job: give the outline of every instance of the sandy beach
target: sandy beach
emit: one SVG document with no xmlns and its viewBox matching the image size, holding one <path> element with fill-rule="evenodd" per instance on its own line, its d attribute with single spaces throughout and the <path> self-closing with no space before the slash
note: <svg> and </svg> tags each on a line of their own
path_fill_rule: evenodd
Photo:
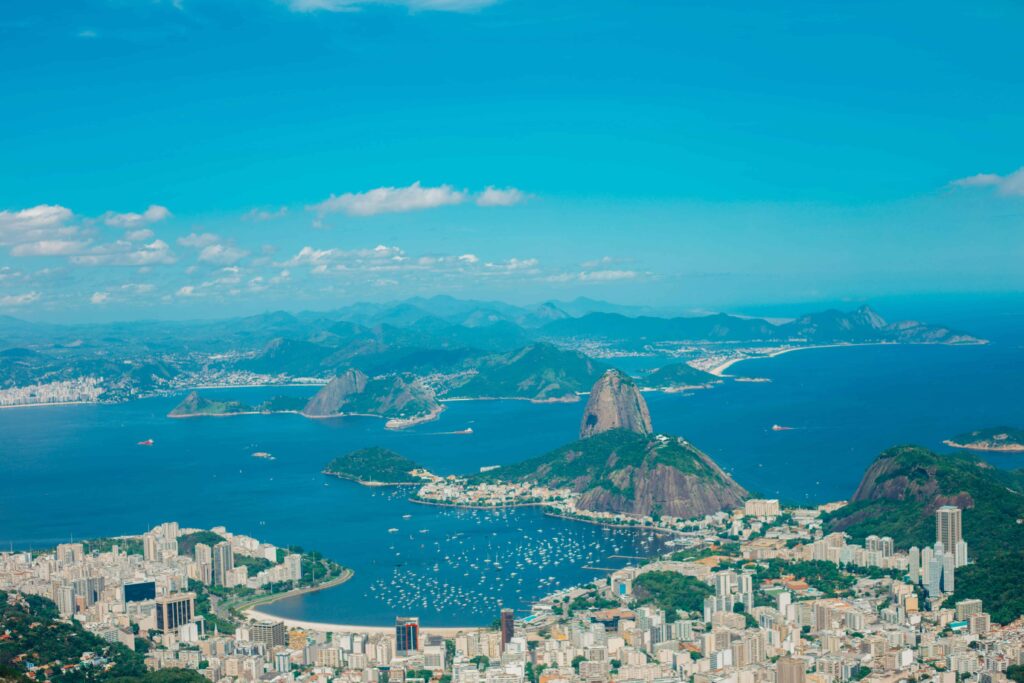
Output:
<svg viewBox="0 0 1024 683">
<path fill-rule="evenodd" d="M 259 621 L 279 621 L 284 623 L 287 628 L 298 628 L 322 632 L 341 632 L 374 634 L 379 633 L 394 633 L 394 626 L 368 626 L 306 621 L 279 617 L 262 612 L 257 609 L 248 609 L 242 613 L 247 617 Z M 425 625 L 421 627 L 421 632 L 449 637 L 465 632 L 484 630 L 483 627 L 432 627 Z"/>
<path fill-rule="evenodd" d="M 710 374 L 720 377 L 726 377 L 725 371 L 733 365 L 746 360 L 766 358 L 772 358 L 795 351 L 817 349 L 859 346 L 868 346 L 888 344 L 891 342 L 863 343 L 862 344 L 844 343 L 804 346 L 784 347 L 765 354 L 757 355 L 743 356 L 731 359 L 709 370 Z"/>
</svg>

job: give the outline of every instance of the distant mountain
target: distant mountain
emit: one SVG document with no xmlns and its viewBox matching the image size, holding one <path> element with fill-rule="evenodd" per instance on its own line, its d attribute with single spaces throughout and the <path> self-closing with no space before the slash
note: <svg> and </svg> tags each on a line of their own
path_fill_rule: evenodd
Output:
<svg viewBox="0 0 1024 683">
<path fill-rule="evenodd" d="M 652 433 L 651 419 L 646 403 L 634 381 L 622 372 L 612 369 L 605 372 L 592 387 L 583 415 L 580 428 L 580 438 L 584 439 L 608 431 L 621 429 L 644 435 Z"/>
<path fill-rule="evenodd" d="M 693 367 L 686 363 L 674 363 L 662 367 L 649 374 L 640 377 L 636 380 L 643 388 L 667 390 L 689 387 L 698 387 L 721 382 L 721 378 L 715 375 Z"/>
<path fill-rule="evenodd" d="M 917 446 L 901 446 L 884 451 L 868 468 L 849 504 L 824 518 L 828 531 L 844 531 L 859 541 L 870 534 L 891 536 L 899 548 L 930 546 L 936 542 L 934 510 L 943 505 L 955 505 L 962 509 L 963 532 L 973 564 L 956 570 L 956 591 L 950 602 L 968 597 L 981 598 L 995 621 L 1006 624 L 1024 613 L 1024 472 L 1000 470 L 973 456 L 962 453 L 940 455 Z"/>
<path fill-rule="evenodd" d="M 380 416 L 398 421 L 405 421 L 410 424 L 435 418 L 442 411 L 432 391 L 416 379 L 394 375 L 390 376 L 370 378 L 358 370 L 350 370 L 332 380 L 310 399 L 302 412 L 307 417 L 322 418 L 356 414 Z"/>
<path fill-rule="evenodd" d="M 465 383 L 449 390 L 446 395 L 455 397 L 524 398 L 537 401 L 560 400 L 577 400 L 577 392 L 586 390 L 606 367 L 578 352 L 565 350 L 546 343 L 536 343 L 513 352 L 483 358 L 472 367 L 474 373 Z"/>
<path fill-rule="evenodd" d="M 972 336 L 938 326 L 932 326 L 912 321 L 888 323 L 869 307 L 865 306 L 851 312 L 829 311 L 806 315 L 782 325 L 775 325 L 765 320 L 720 314 L 697 317 L 660 318 L 647 316 L 631 317 L 615 313 L 594 313 L 553 322 L 541 328 L 541 334 L 556 338 L 594 338 L 646 344 L 670 341 L 701 341 L 774 342 L 797 341 L 816 343 L 853 343 L 876 342 L 931 343 L 961 344 L 982 341 Z"/>
<path fill-rule="evenodd" d="M 524 481 L 552 487 L 568 487 L 582 494 L 578 503 L 580 509 L 636 515 L 665 515 L 683 518 L 694 518 L 739 506 L 749 494 L 706 455 L 679 437 L 653 436 L 616 429 L 574 442 L 539 457 L 514 465 L 504 466 L 475 477 L 483 481 Z"/>
</svg>

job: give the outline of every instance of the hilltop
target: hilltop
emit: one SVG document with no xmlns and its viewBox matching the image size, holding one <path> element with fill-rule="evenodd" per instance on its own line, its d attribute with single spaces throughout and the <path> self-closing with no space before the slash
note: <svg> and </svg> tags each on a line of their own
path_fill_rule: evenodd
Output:
<svg viewBox="0 0 1024 683">
<path fill-rule="evenodd" d="M 957 570 L 955 599 L 974 597 L 983 599 L 997 622 L 1006 623 L 1024 613 L 1024 515 L 1024 472 L 998 470 L 974 456 L 962 453 L 940 455 L 918 446 L 902 446 L 886 450 L 869 466 L 848 505 L 825 517 L 828 531 L 845 531 L 858 541 L 871 534 L 892 536 L 898 547 L 933 545 L 935 541 L 934 510 L 943 505 L 955 505 L 963 509 L 963 534 L 969 545 L 973 564 Z"/>
<path fill-rule="evenodd" d="M 307 417 L 322 418 L 349 415 L 372 415 L 389 418 L 388 427 L 398 428 L 433 419 L 439 415 L 442 408 L 435 398 L 433 391 L 414 378 L 395 375 L 370 378 L 358 370 L 351 370 L 333 379 L 311 398 L 301 413 Z"/>
<path fill-rule="evenodd" d="M 591 359 L 579 352 L 561 349 L 549 343 L 536 343 L 513 352 L 485 357 L 476 364 L 468 381 L 449 390 L 446 395 L 450 397 L 525 398 L 536 401 L 577 401 L 579 392 L 586 391 L 601 374 L 607 366 Z"/>
<path fill-rule="evenodd" d="M 681 438 L 662 435 L 653 436 L 615 429 L 580 440 L 524 462 L 499 468 L 475 477 L 479 481 L 505 481 L 528 482 L 552 488 L 566 487 L 582 494 L 577 505 L 580 509 L 636 515 L 665 515 L 686 518 L 699 517 L 741 505 L 748 494 L 709 457 Z"/>
<path fill-rule="evenodd" d="M 593 386 L 581 420 L 580 439 L 614 429 L 623 429 L 641 434 L 650 434 L 653 430 L 650 416 L 647 406 L 634 381 L 619 370 L 608 370 Z"/>
</svg>

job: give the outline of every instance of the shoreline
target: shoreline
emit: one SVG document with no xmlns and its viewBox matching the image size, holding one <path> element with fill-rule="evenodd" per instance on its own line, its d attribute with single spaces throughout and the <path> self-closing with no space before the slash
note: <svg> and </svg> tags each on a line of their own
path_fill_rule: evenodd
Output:
<svg viewBox="0 0 1024 683">
<path fill-rule="evenodd" d="M 717 366 L 706 371 L 720 378 L 730 377 L 732 376 L 723 374 L 727 369 L 740 362 L 748 360 L 774 358 L 791 352 L 805 350 L 864 346 L 887 345 L 896 345 L 895 343 L 885 342 L 872 342 L 868 343 L 842 343 L 818 345 L 789 347 L 780 348 L 766 354 L 746 356 L 730 359 Z"/>
<path fill-rule="evenodd" d="M 945 445 L 955 448 L 974 451 L 992 452 L 1001 453 L 1024 453 L 1024 445 L 1014 444 L 1003 446 L 996 446 L 986 445 L 980 442 L 961 444 L 948 439 L 941 442 Z"/>
<path fill-rule="evenodd" d="M 251 600 L 242 602 L 234 607 L 228 605 L 229 609 L 234 609 L 246 616 L 250 611 L 257 612 L 254 607 L 269 605 L 288 598 L 324 590 L 343 584 L 352 578 L 355 572 L 348 568 L 344 568 L 340 576 L 326 583 L 294 589 L 283 593 L 260 596 Z"/>
<path fill-rule="evenodd" d="M 280 617 L 251 608 L 244 611 L 243 615 L 257 621 L 276 621 L 284 623 L 286 628 L 298 628 L 326 633 L 331 632 L 364 633 L 371 634 L 394 634 L 394 626 L 378 626 L 345 624 L 325 622 L 317 622 Z M 463 633 L 488 630 L 485 626 L 445 627 L 433 627 L 426 625 L 421 625 L 421 632 L 445 636 L 453 636 Z"/>
<path fill-rule="evenodd" d="M 56 406 L 83 405 L 98 405 L 102 403 L 101 401 L 64 401 L 60 402 L 42 402 L 7 405 L 0 405 L 0 409 L 31 408 L 39 407 Z"/>
</svg>

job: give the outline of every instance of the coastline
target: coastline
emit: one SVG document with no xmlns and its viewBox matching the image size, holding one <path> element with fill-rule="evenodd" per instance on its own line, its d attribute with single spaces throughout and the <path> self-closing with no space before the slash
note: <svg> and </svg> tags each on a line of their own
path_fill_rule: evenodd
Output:
<svg viewBox="0 0 1024 683">
<path fill-rule="evenodd" d="M 967 450 L 978 451 L 1002 453 L 1024 453 L 1024 445 L 1014 444 L 1003 446 L 998 446 L 988 445 L 978 442 L 963 444 L 948 439 L 941 442 L 945 445 L 955 448 Z"/>
<path fill-rule="evenodd" d="M 0 409 L 31 408 L 39 407 L 56 406 L 83 405 L 98 405 L 102 403 L 99 401 L 65 401 L 63 402 L 43 402 L 19 404 L 7 405 L 0 405 Z"/>
<path fill-rule="evenodd" d="M 316 622 L 280 617 L 254 609 L 247 609 L 242 613 L 247 617 L 259 621 L 276 621 L 284 623 L 286 628 L 298 628 L 326 633 L 331 632 L 364 633 L 371 634 L 394 634 L 394 626 L 377 626 Z M 454 636 L 462 633 L 486 630 L 486 627 L 478 626 L 454 627 L 432 627 L 427 624 L 421 627 L 421 632 L 445 636 Z"/>
</svg>

